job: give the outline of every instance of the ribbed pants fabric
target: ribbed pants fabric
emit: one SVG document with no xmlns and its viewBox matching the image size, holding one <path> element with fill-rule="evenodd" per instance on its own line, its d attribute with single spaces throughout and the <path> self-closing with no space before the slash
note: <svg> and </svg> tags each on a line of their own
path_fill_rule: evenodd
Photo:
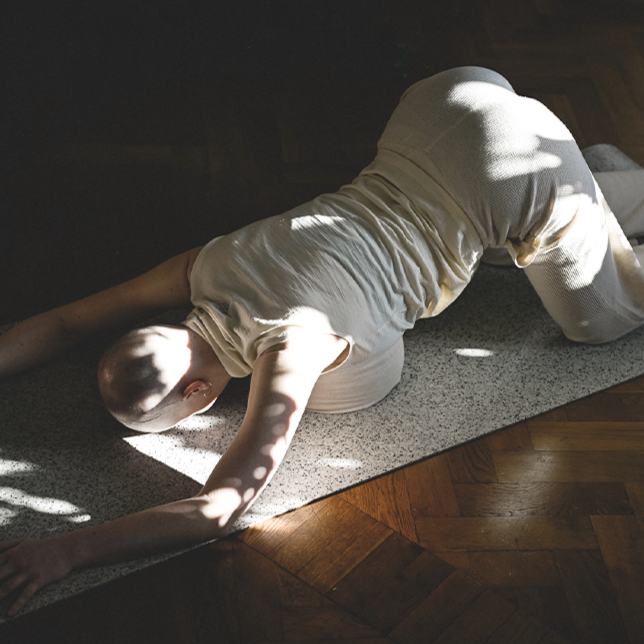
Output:
<svg viewBox="0 0 644 644">
<path fill-rule="evenodd" d="M 414 162 L 444 188 L 470 218 L 485 247 L 506 247 L 517 265 L 524 269 L 548 312 L 571 340 L 590 343 L 609 342 L 644 323 L 644 271 L 567 128 L 540 102 L 516 94 L 506 79 L 491 70 L 474 67 L 452 69 L 415 84 L 403 96 L 379 142 L 379 148 L 392 150 Z M 632 207 L 624 214 L 633 235 L 642 232 L 639 220 Z"/>
</svg>

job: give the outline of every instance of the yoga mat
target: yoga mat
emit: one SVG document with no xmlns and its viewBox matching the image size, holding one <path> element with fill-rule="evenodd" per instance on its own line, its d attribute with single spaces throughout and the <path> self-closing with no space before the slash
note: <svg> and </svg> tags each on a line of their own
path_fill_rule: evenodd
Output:
<svg viewBox="0 0 644 644">
<path fill-rule="evenodd" d="M 568 342 L 546 313 L 524 274 L 519 269 L 482 266 L 460 299 L 435 319 L 421 321 L 405 337 L 406 357 L 402 381 L 388 397 L 368 410 L 340 415 L 306 414 L 278 473 L 253 508 L 235 527 L 240 529 L 322 497 L 644 373 L 644 329 L 640 329 L 609 345 L 585 346 Z M 209 412 L 163 434 L 138 434 L 119 425 L 103 409 L 95 383 L 95 366 L 105 341 L 73 352 L 38 369 L 0 383 L 0 539 L 44 536 L 107 520 L 196 493 L 242 423 L 248 381 L 235 381 Z M 120 565 L 75 572 L 65 580 L 41 590 L 27 606 L 30 611 L 164 559 L 156 557 Z M 181 321 L 182 312 L 173 312 L 165 321 Z"/>
</svg>

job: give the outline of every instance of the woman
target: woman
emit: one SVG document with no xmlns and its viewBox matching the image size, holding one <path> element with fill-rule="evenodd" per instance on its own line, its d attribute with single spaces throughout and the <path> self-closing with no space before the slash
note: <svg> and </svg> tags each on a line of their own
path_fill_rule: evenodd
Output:
<svg viewBox="0 0 644 644">
<path fill-rule="evenodd" d="M 161 431 L 211 406 L 231 378 L 252 374 L 247 412 L 238 433 L 198 495 L 107 523 L 41 540 L 26 539 L 0 545 L 0 598 L 20 588 L 9 614 L 19 611 L 37 589 L 80 567 L 106 564 L 222 537 L 261 492 L 279 466 L 304 410 L 339 412 L 364 408 L 383 398 L 398 383 L 403 359 L 402 334 L 419 318 L 437 315 L 463 291 L 487 248 L 503 248 L 526 273 L 552 316 L 571 340 L 594 343 L 612 340 L 640 325 L 644 319 L 644 272 L 567 129 L 540 103 L 516 95 L 504 77 L 482 68 L 459 68 L 419 82 L 405 93 L 379 141 L 377 157 L 350 186 L 176 257 L 132 281 L 23 322 L 0 338 L 0 377 L 16 373 L 53 356 L 90 335 L 138 321 L 166 308 L 195 307 L 183 325 L 146 327 L 132 331 L 106 352 L 99 365 L 99 388 L 108 409 L 119 421 L 139 431 Z"/>
</svg>

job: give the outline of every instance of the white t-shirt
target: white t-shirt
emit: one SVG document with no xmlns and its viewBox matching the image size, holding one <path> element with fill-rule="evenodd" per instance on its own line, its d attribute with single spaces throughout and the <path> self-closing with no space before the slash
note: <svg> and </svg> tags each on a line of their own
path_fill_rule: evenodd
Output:
<svg viewBox="0 0 644 644">
<path fill-rule="evenodd" d="M 314 332 L 335 334 L 347 340 L 351 349 L 344 363 L 320 375 L 306 409 L 323 412 L 348 412 L 370 406 L 385 396 L 399 381 L 404 358 L 402 335 L 418 318 L 436 315 L 452 302 L 469 281 L 483 252 L 480 240 L 468 218 L 443 189 L 415 165 L 393 151 L 381 150 L 374 162 L 363 171 L 353 183 L 332 194 L 326 194 L 288 212 L 251 224 L 232 234 L 214 239 L 199 254 L 191 274 L 192 301 L 195 308 L 184 323 L 207 340 L 231 376 L 244 377 L 252 371 L 255 360 L 264 350 L 287 340 L 298 326 Z"/>
</svg>

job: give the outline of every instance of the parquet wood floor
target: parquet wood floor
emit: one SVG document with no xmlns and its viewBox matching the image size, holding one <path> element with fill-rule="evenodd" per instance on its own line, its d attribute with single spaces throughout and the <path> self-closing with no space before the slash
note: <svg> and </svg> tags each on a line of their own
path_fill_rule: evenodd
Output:
<svg viewBox="0 0 644 644">
<path fill-rule="evenodd" d="M 44 63 L 72 60 L 36 47 L 44 31 L 1 32 L 0 49 L 13 63 L 17 134 L 30 134 L 12 163 L 0 166 L 5 226 L 0 244 L 1 321 L 10 321 L 124 279 L 171 255 L 258 217 L 281 211 L 347 181 L 372 158 L 378 136 L 403 88 L 430 73 L 461 64 L 484 64 L 505 74 L 518 91 L 542 100 L 569 126 L 581 147 L 597 143 L 614 143 L 644 166 L 644 4 L 638 0 L 454 0 L 450 2 L 392 1 L 312 5 L 306 26 L 313 45 L 295 37 L 302 24 L 275 27 L 267 15 L 234 23 L 240 43 L 233 65 L 222 56 L 213 67 L 144 83 L 140 91 L 114 98 L 108 73 L 99 84 L 87 75 L 72 83 Z M 595 643 L 644 642 L 644 376 L 271 520 L 246 531 L 0 627 L 2 642 L 318 642 Z M 148 37 L 146 65 L 154 67 L 154 29 L 176 15 L 149 8 L 137 15 Z M 94 120 L 83 111 L 66 116 L 66 92 L 93 108 L 90 89 L 107 105 Z M 290 32 L 301 49 L 304 67 L 275 53 Z M 34 61 L 63 85 L 60 91 L 32 71 Z M 282 41 L 255 38 L 267 20 Z M 278 63 L 261 65 L 264 51 L 272 51 Z M 105 63 L 101 71 L 114 70 L 132 80 L 116 63 Z M 251 65 L 244 48 L 256 55 Z"/>
<path fill-rule="evenodd" d="M 632 421 L 633 405 L 644 416 L 644 381 L 642 377 L 337 494 L 170 561 L 43 610 L 5 627 L 6 642 L 359 642 L 611 642 L 640 642 L 644 633 L 644 444 L 641 439 L 644 421 Z M 600 406 L 607 420 L 578 421 Z"/>
</svg>

